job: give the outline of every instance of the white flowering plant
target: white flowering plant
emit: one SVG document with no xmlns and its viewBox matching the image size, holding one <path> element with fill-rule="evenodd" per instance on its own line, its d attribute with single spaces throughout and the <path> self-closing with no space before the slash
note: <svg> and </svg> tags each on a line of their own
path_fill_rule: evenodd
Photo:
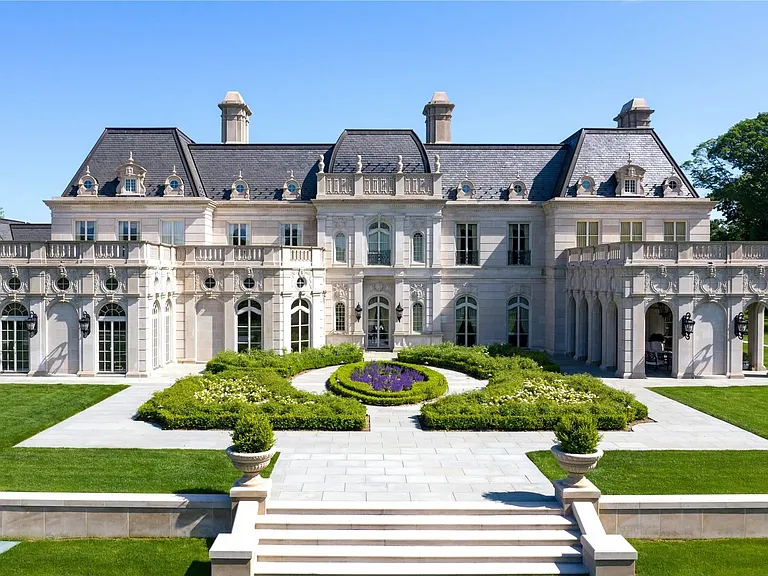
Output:
<svg viewBox="0 0 768 576">
<path fill-rule="evenodd" d="M 551 380 L 539 377 L 533 377 L 523 381 L 520 388 L 508 394 L 493 395 L 480 401 L 484 404 L 501 405 L 513 403 L 520 403 L 531 404 L 543 401 L 553 402 L 559 405 L 570 405 L 583 404 L 598 401 L 598 395 L 587 391 L 576 390 L 561 379 Z"/>
</svg>

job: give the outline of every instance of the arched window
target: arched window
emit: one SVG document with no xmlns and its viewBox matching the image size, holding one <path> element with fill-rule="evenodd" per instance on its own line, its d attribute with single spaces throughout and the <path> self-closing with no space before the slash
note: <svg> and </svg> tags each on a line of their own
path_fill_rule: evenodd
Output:
<svg viewBox="0 0 768 576">
<path fill-rule="evenodd" d="M 391 243 L 390 245 L 391 235 L 389 225 L 382 221 L 377 220 L 370 224 L 368 230 L 368 265 L 391 265 Z"/>
<path fill-rule="evenodd" d="M 472 296 L 462 296 L 457 299 L 455 311 L 456 325 L 456 344 L 464 346 L 474 346 L 477 342 L 477 302 Z"/>
<path fill-rule="evenodd" d="M 158 302 L 155 302 L 152 314 L 152 368 L 158 368 L 161 363 L 160 351 L 161 349 L 160 328 L 160 306 Z"/>
<path fill-rule="evenodd" d="M 173 340 L 175 340 L 173 331 L 172 305 L 170 300 L 166 302 L 165 309 L 165 363 L 170 363 L 172 359 L 172 355 L 171 353 Z"/>
<path fill-rule="evenodd" d="M 28 311 L 21 303 L 13 302 L 3 308 L 0 318 L 0 343 L 2 350 L 1 368 L 3 372 L 29 372 L 29 337 L 26 325 Z"/>
<path fill-rule="evenodd" d="M 99 313 L 98 324 L 99 340 L 98 344 L 99 354 L 99 372 L 125 372 L 127 368 L 127 320 L 125 311 L 119 304 L 110 303 L 101 308 Z"/>
<path fill-rule="evenodd" d="M 247 299 L 240 302 L 237 306 L 237 348 L 238 352 L 248 351 L 252 349 L 262 349 L 262 309 L 261 305 L 257 300 L 251 299 Z"/>
<path fill-rule="evenodd" d="M 529 347 L 529 322 L 530 308 L 529 301 L 523 297 L 518 296 L 511 298 L 508 302 L 508 343 L 516 347 L 525 348 Z"/>
<path fill-rule="evenodd" d="M 425 263 L 424 235 L 420 232 L 418 232 L 413 235 L 412 240 L 412 258 L 414 263 Z"/>
<path fill-rule="evenodd" d="M 302 298 L 294 301 L 291 308 L 291 351 L 298 352 L 310 347 L 311 342 L 310 333 L 310 304 L 308 300 Z"/>
<path fill-rule="evenodd" d="M 347 261 L 346 254 L 346 238 L 345 234 L 341 233 L 337 233 L 334 238 L 334 254 L 335 262 L 344 263 Z"/>
<path fill-rule="evenodd" d="M 335 324 L 334 324 L 336 332 L 346 332 L 346 309 L 345 304 L 341 302 L 337 302 L 334 309 L 335 311 Z"/>
<path fill-rule="evenodd" d="M 411 317 L 412 323 L 412 332 L 419 333 L 423 332 L 424 324 L 424 307 L 423 303 L 419 302 L 415 302 L 412 306 L 412 313 Z"/>
</svg>

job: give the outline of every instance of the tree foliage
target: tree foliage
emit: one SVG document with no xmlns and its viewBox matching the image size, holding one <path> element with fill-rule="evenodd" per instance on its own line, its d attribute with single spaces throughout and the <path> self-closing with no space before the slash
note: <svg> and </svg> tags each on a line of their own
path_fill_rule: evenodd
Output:
<svg viewBox="0 0 768 576">
<path fill-rule="evenodd" d="M 704 142 L 695 148 L 692 159 L 683 164 L 683 168 L 689 173 L 696 186 L 710 190 L 710 198 L 718 203 L 716 207 L 724 216 L 724 221 L 715 220 L 712 224 L 712 238 L 719 240 L 740 240 L 745 241 L 768 240 L 768 113 L 761 113 L 755 118 L 739 122 L 722 135 Z"/>
</svg>

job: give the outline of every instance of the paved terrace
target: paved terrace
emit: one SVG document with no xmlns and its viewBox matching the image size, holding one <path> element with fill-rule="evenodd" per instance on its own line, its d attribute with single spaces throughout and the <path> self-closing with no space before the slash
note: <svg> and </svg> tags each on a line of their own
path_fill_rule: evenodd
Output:
<svg viewBox="0 0 768 576">
<path fill-rule="evenodd" d="M 527 451 L 548 449 L 555 439 L 551 432 L 429 432 L 420 429 L 417 406 L 369 407 L 371 432 L 277 432 L 279 450 L 283 453 L 273 474 L 276 499 L 372 501 L 457 501 L 512 498 L 511 492 L 529 492 L 551 496 L 553 486 L 525 456 Z M 26 447 L 178 448 L 199 449 L 223 449 L 231 443 L 227 431 L 164 431 L 150 424 L 132 419 L 137 407 L 157 390 L 165 389 L 172 382 L 153 379 L 132 382 L 129 388 L 19 444 Z M 767 440 L 647 390 L 649 386 L 700 385 L 726 386 L 754 384 L 765 380 L 708 379 L 688 381 L 661 378 L 642 380 L 604 379 L 607 384 L 631 392 L 648 405 L 653 422 L 636 425 L 632 431 L 606 432 L 601 446 L 606 449 L 643 450 L 672 449 L 768 449 Z M 293 379 L 295 387 L 321 393 L 333 367 L 303 373 Z M 449 380 L 449 394 L 482 387 L 487 383 L 450 370 L 440 370 Z M 586 366 L 562 362 L 566 371 L 584 371 Z"/>
</svg>

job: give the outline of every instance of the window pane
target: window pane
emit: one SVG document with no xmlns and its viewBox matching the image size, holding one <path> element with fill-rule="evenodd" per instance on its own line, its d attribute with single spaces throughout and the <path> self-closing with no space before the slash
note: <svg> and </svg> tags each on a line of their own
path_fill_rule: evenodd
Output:
<svg viewBox="0 0 768 576">
<path fill-rule="evenodd" d="M 412 332 L 423 332 L 423 303 L 414 303 L 412 307 Z"/>
<path fill-rule="evenodd" d="M 686 241 L 686 235 L 687 229 L 686 222 L 676 222 L 676 241 Z"/>
<path fill-rule="evenodd" d="M 335 237 L 335 260 L 338 262 L 346 262 L 346 236 L 343 234 L 337 234 Z"/>
<path fill-rule="evenodd" d="M 173 221 L 173 245 L 184 245 L 184 221 Z"/>
<path fill-rule="evenodd" d="M 424 263 L 425 259 L 424 250 L 424 236 L 420 233 L 416 233 L 413 237 L 413 258 L 414 262 L 420 263 Z"/>
<path fill-rule="evenodd" d="M 669 242 L 670 241 L 674 241 L 674 222 L 664 222 L 664 240 Z"/>
<path fill-rule="evenodd" d="M 643 231 L 642 233 L 643 226 L 643 222 L 632 222 L 632 230 L 633 240 L 638 242 L 642 241 Z"/>
</svg>

